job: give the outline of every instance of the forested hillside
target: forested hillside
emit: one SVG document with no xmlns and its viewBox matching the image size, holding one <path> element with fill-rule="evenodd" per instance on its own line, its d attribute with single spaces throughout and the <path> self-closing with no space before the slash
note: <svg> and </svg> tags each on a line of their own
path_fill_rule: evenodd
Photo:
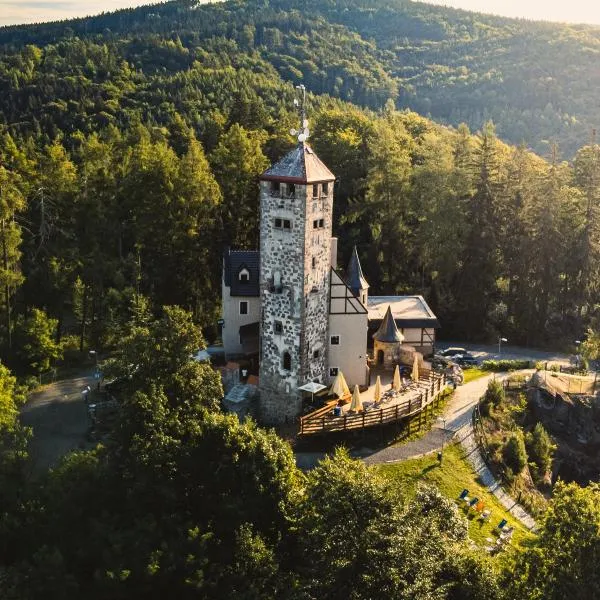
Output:
<svg viewBox="0 0 600 600">
<path fill-rule="evenodd" d="M 173 73 L 186 69 L 220 44 L 221 50 L 231 54 L 233 48 L 248 55 L 243 64 L 262 71 L 268 62 L 285 80 L 304 84 L 316 93 L 325 93 L 373 108 L 380 108 L 391 97 L 400 109 L 406 107 L 437 120 L 457 125 L 464 121 L 475 131 L 487 120 L 494 120 L 500 137 L 517 145 L 522 142 L 544 156 L 550 156 L 552 143 L 557 142 L 562 156 L 569 159 L 582 144 L 589 142 L 600 119 L 600 107 L 595 96 L 600 77 L 596 68 L 600 47 L 600 27 L 565 25 L 502 18 L 402 0 L 291 1 L 287 0 L 236 2 L 197 5 L 195 1 L 186 0 L 61 23 L 0 29 L 0 45 L 17 50 L 28 44 L 44 45 L 71 38 L 100 39 L 110 55 L 116 50 L 135 71 Z M 23 120 L 23 109 L 43 106 L 47 102 L 33 94 L 25 72 L 17 79 L 8 79 L 13 91 L 0 101 L 0 108 L 9 122 Z M 93 111 L 99 120 L 116 116 L 106 93 Z M 100 66 L 100 75 L 118 76 L 120 65 L 107 61 Z M 52 83 L 46 81 L 46 93 L 54 91 Z M 50 108 L 59 113 L 67 108 L 60 105 Z M 117 82 L 113 93 L 124 92 Z"/>
<path fill-rule="evenodd" d="M 112 348 L 131 316 L 132 298 L 145 294 L 154 310 L 167 303 L 186 307 L 210 333 L 219 314 L 221 252 L 227 247 L 257 246 L 257 174 L 294 144 L 288 130 L 298 122 L 293 108 L 294 84 L 303 80 L 314 93 L 310 98 L 311 142 L 337 177 L 334 230 L 341 239 L 341 258 L 346 261 L 353 243 L 357 245 L 373 290 L 382 293 L 423 293 L 443 322 L 442 336 L 492 340 L 500 331 L 514 342 L 565 347 L 596 318 L 600 241 L 600 147 L 583 146 L 572 164 L 561 162 L 557 152 L 546 162 L 521 147 L 511 148 L 498 141 L 491 123 L 473 136 L 465 125 L 451 130 L 394 106 L 398 83 L 384 70 L 394 54 L 305 8 L 302 12 L 271 5 L 227 3 L 197 7 L 191 2 L 178 2 L 65 23 L 5 29 L 0 36 L 6 44 L 0 58 L 0 183 L 3 260 L 0 276 L 2 358 L 19 371 L 42 371 L 60 352 L 51 339 L 73 348 Z M 327 92 L 381 109 L 373 113 L 318 92 Z M 31 342 L 42 330 L 48 343 Z M 425 7 L 408 5 L 405 10 L 421 12 Z M 349 9 L 336 12 L 353 21 Z"/>
</svg>

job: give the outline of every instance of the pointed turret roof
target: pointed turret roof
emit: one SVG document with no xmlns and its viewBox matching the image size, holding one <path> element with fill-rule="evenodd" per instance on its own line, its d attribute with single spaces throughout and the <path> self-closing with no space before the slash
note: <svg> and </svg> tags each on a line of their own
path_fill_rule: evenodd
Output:
<svg viewBox="0 0 600 600">
<path fill-rule="evenodd" d="M 397 327 L 391 311 L 391 307 L 389 304 L 388 308 L 379 328 L 373 336 L 374 339 L 381 342 L 394 343 L 403 343 L 404 337 Z"/>
<path fill-rule="evenodd" d="M 348 266 L 346 274 L 346 283 L 356 296 L 360 290 L 368 289 L 369 285 L 363 274 L 356 246 L 354 246 L 353 251 Z"/>
<path fill-rule="evenodd" d="M 260 178 L 262 180 L 272 180 L 303 184 L 326 181 L 334 181 L 335 177 L 306 142 L 299 142 L 295 148 L 289 152 L 282 158 L 263 173 Z"/>
</svg>

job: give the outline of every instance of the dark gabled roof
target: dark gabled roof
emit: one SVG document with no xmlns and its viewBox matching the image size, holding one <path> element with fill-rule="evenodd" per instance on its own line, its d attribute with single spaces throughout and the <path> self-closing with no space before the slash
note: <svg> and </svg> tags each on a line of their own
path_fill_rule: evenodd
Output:
<svg viewBox="0 0 600 600">
<path fill-rule="evenodd" d="M 354 246 L 353 251 L 348 266 L 346 274 L 346 283 L 356 296 L 360 290 L 369 288 L 369 284 L 363 274 L 359 258 L 357 252 L 356 246 Z"/>
<path fill-rule="evenodd" d="M 229 249 L 224 252 L 224 281 L 226 286 L 230 288 L 230 296 L 259 296 L 260 292 L 259 285 L 260 255 L 259 251 L 252 251 L 242 250 L 234 251 Z M 239 272 L 245 268 L 249 274 L 249 280 L 246 282 L 239 280 Z"/>
<path fill-rule="evenodd" d="M 373 339 L 381 342 L 394 343 L 403 343 L 404 337 L 398 329 L 392 315 L 391 308 L 389 305 L 385 315 L 385 316 L 377 332 L 373 335 Z"/>
<path fill-rule="evenodd" d="M 335 176 L 331 172 L 317 156 L 309 145 L 304 142 L 300 142 L 297 146 L 277 162 L 266 170 L 259 179 L 266 180 L 271 180 L 302 184 L 335 180 Z"/>
</svg>

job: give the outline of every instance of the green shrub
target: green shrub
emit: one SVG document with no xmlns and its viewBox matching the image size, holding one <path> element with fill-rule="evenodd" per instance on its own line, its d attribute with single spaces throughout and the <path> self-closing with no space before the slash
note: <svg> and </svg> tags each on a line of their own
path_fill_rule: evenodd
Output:
<svg viewBox="0 0 600 600">
<path fill-rule="evenodd" d="M 555 449 L 550 437 L 541 423 L 537 423 L 533 431 L 527 434 L 526 439 L 526 445 L 528 454 L 534 466 L 534 472 L 540 480 L 550 470 L 552 461 L 553 453 Z"/>
<path fill-rule="evenodd" d="M 496 372 L 518 370 L 531 368 L 532 363 L 528 360 L 518 360 L 504 359 L 502 360 L 489 360 L 483 361 L 480 367 L 482 370 Z"/>
<path fill-rule="evenodd" d="M 506 466 L 509 469 L 515 474 L 519 474 L 523 469 L 527 463 L 527 454 L 524 441 L 523 436 L 520 432 L 515 432 L 509 439 L 504 446 L 502 453 L 503 459 Z"/>
<path fill-rule="evenodd" d="M 492 403 L 496 408 L 504 401 L 505 397 L 504 390 L 500 381 L 493 379 L 488 382 L 488 384 L 484 399 L 486 403 Z"/>
</svg>

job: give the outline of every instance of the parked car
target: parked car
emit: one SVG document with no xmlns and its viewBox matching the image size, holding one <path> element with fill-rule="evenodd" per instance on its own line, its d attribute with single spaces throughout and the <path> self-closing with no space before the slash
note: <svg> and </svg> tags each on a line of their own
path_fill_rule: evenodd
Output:
<svg viewBox="0 0 600 600">
<path fill-rule="evenodd" d="M 478 360 L 471 354 L 468 351 L 463 354 L 457 355 L 452 358 L 460 365 L 463 366 L 475 366 L 479 364 Z"/>
<path fill-rule="evenodd" d="M 438 353 L 440 356 L 447 357 L 454 357 L 458 355 L 462 355 L 469 354 L 465 348 L 457 347 L 450 347 L 444 350 L 443 350 Z"/>
</svg>

